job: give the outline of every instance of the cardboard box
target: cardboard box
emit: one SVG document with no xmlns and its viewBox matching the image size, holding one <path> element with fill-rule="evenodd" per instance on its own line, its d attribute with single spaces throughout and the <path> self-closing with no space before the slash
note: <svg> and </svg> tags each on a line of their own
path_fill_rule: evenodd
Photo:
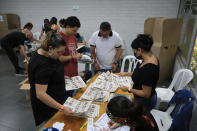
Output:
<svg viewBox="0 0 197 131">
<path fill-rule="evenodd" d="M 20 19 L 18 15 L 14 14 L 0 14 L 0 30 L 8 30 L 13 29 L 20 28 Z"/>
<path fill-rule="evenodd" d="M 183 21 L 182 19 L 178 19 L 158 18 L 149 18 L 145 21 L 144 28 L 144 33 L 152 35 L 154 43 L 152 48 L 152 52 L 157 56 L 160 62 L 160 71 L 159 82 L 157 83 L 161 83 L 167 80 L 171 79 L 172 73 L 173 73 L 173 69 L 176 53 L 180 37 L 181 30 Z"/>
<path fill-rule="evenodd" d="M 30 100 L 30 85 L 27 77 L 25 80 L 23 80 L 20 84 L 19 82 L 20 90 L 24 91 L 26 99 L 26 100 Z"/>
</svg>

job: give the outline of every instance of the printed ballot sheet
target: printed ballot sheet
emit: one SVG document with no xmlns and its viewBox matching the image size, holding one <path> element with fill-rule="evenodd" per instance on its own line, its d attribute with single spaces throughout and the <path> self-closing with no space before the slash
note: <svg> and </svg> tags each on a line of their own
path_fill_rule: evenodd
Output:
<svg viewBox="0 0 197 131">
<path fill-rule="evenodd" d="M 65 83 L 66 87 L 65 87 L 67 91 L 69 90 L 73 90 L 86 87 L 87 86 L 80 76 L 73 76 L 75 77 L 71 77 L 70 79 L 65 79 Z"/>
<path fill-rule="evenodd" d="M 98 131 L 103 128 L 104 128 L 108 129 L 108 123 L 110 120 L 110 119 L 105 112 L 94 124 L 95 124 L 94 131 Z M 111 131 L 130 131 L 130 127 L 128 126 L 121 126 L 115 129 L 110 129 L 108 130 Z"/>
<path fill-rule="evenodd" d="M 64 106 L 71 108 L 74 113 L 75 116 L 86 117 L 95 117 L 99 115 L 100 106 L 95 104 L 91 104 L 91 101 L 80 101 L 73 98 L 69 97 L 64 104 Z"/>
<path fill-rule="evenodd" d="M 80 100 L 87 100 L 95 102 L 103 102 L 108 101 L 110 93 L 106 91 L 96 88 L 91 88 L 93 87 L 89 86 L 80 98 Z"/>
<path fill-rule="evenodd" d="M 97 88 L 110 92 L 114 92 L 118 89 L 117 88 L 124 86 L 131 87 L 133 83 L 131 77 L 128 77 L 124 76 L 124 77 L 116 75 L 112 73 L 108 72 L 103 72 L 103 73 L 99 75 L 97 79 L 91 84 L 91 87 L 96 88 Z"/>
</svg>

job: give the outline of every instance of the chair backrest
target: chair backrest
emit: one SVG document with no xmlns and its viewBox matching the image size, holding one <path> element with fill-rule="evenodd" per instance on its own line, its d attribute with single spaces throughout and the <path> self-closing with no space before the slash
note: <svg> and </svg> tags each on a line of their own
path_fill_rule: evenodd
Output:
<svg viewBox="0 0 197 131">
<path fill-rule="evenodd" d="M 173 87 L 175 91 L 177 91 L 183 89 L 193 78 L 193 72 L 191 70 L 187 69 L 179 69 L 175 74 L 173 79 L 169 87 L 169 89 L 173 89 Z"/>
<path fill-rule="evenodd" d="M 189 131 L 190 123 L 192 117 L 192 113 L 194 102 L 195 97 L 194 96 L 192 92 L 188 90 L 184 89 L 177 91 L 173 97 L 170 102 L 170 106 L 171 105 L 166 112 L 170 114 L 172 118 L 173 119 L 172 124 L 170 128 L 170 131 L 175 131 L 173 130 L 182 131 Z"/>
<path fill-rule="evenodd" d="M 129 61 L 128 71 L 127 72 L 133 72 L 139 62 L 140 63 L 142 62 L 136 58 L 136 57 L 132 55 L 127 55 L 129 56 L 125 56 L 122 62 L 121 68 L 121 72 L 126 72 L 124 70 L 125 68 L 126 59 L 127 60 Z"/>
</svg>

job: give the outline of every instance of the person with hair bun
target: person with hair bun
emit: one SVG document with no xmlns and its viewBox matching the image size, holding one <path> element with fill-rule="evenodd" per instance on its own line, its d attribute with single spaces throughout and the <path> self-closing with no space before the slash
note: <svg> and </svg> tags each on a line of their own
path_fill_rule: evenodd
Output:
<svg viewBox="0 0 197 131">
<path fill-rule="evenodd" d="M 135 57 L 142 60 L 142 63 L 135 68 L 134 72 L 120 72 L 119 75 L 124 76 L 131 76 L 134 83 L 133 86 L 133 88 L 129 87 L 122 87 L 122 90 L 127 91 L 134 94 L 136 100 L 142 101 L 145 106 L 150 110 L 155 107 L 156 103 L 156 95 L 155 90 L 157 83 L 159 79 L 159 68 L 160 70 L 159 62 L 156 56 L 152 53 L 151 48 L 153 44 L 153 40 L 151 36 L 146 34 L 139 34 L 133 41 L 131 45 L 132 48 L 134 52 Z"/>
<path fill-rule="evenodd" d="M 41 48 L 34 52 L 33 52 L 29 62 L 28 69 L 28 77 L 31 88 L 30 91 L 31 101 L 35 123 L 38 127 L 41 123 L 47 120 L 57 112 L 58 110 L 64 112 L 64 114 L 68 115 L 72 115 L 73 113 L 70 108 L 64 106 L 63 104 L 65 101 L 67 97 L 67 93 L 65 90 L 64 68 L 64 65 L 59 61 L 59 57 L 64 54 L 66 45 L 65 41 L 63 40 L 61 36 L 54 31 L 49 31 L 46 35 L 45 39 L 43 40 L 41 44 Z"/>
<path fill-rule="evenodd" d="M 63 25 L 64 27 L 60 34 L 64 40 L 65 40 L 67 44 L 65 49 L 65 53 L 59 58 L 62 63 L 63 61 L 64 65 L 64 75 L 70 77 L 72 77 L 78 75 L 78 69 L 77 60 L 81 58 L 81 54 L 77 52 L 77 40 L 75 35 L 80 27 L 81 25 L 79 19 L 75 16 L 70 16 L 65 20 Z"/>
<path fill-rule="evenodd" d="M 130 127 L 130 131 L 159 131 L 159 130 L 155 121 L 153 117 L 148 110 L 145 109 L 147 108 L 144 108 L 143 104 L 138 102 L 139 101 L 132 101 L 127 98 L 128 97 L 122 96 L 116 96 L 110 100 L 107 106 L 107 108 L 106 113 L 111 120 L 108 124 L 109 128 L 114 129 L 112 128 L 116 128 L 119 126 L 126 125 Z"/>
<path fill-rule="evenodd" d="M 67 20 L 63 18 L 59 20 L 60 31 L 62 31 L 64 27 L 64 25 L 66 21 Z"/>
</svg>

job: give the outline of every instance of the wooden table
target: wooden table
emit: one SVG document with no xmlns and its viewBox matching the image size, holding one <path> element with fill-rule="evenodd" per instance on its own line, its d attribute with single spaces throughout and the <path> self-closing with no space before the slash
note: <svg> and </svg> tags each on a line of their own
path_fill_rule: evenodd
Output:
<svg viewBox="0 0 197 131">
<path fill-rule="evenodd" d="M 52 125 L 56 122 L 60 122 L 65 124 L 63 131 L 69 131 L 67 130 L 75 131 L 86 131 L 86 126 L 81 130 L 80 129 L 84 124 L 85 122 L 86 124 L 87 118 L 78 117 L 74 116 L 67 116 L 63 114 L 65 113 L 61 112 L 57 112 L 41 129 L 39 129 L 40 131 L 45 128 L 52 127 Z M 99 116 L 94 118 L 94 122 L 99 119 L 102 114 L 106 112 L 106 106 L 108 102 L 104 102 L 106 103 L 100 104 L 100 111 Z M 132 100 L 133 99 L 133 95 L 132 94 L 127 92 L 123 92 L 123 91 L 119 89 L 114 93 L 121 94 L 122 94 L 126 95 L 131 96 Z M 79 99 L 82 94 L 83 94 L 86 89 L 87 88 L 82 88 L 76 95 L 75 97 L 74 95 L 74 98 Z M 88 87 L 92 82 L 94 82 L 95 81 L 98 76 L 99 75 L 95 75 L 87 84 Z"/>
</svg>

